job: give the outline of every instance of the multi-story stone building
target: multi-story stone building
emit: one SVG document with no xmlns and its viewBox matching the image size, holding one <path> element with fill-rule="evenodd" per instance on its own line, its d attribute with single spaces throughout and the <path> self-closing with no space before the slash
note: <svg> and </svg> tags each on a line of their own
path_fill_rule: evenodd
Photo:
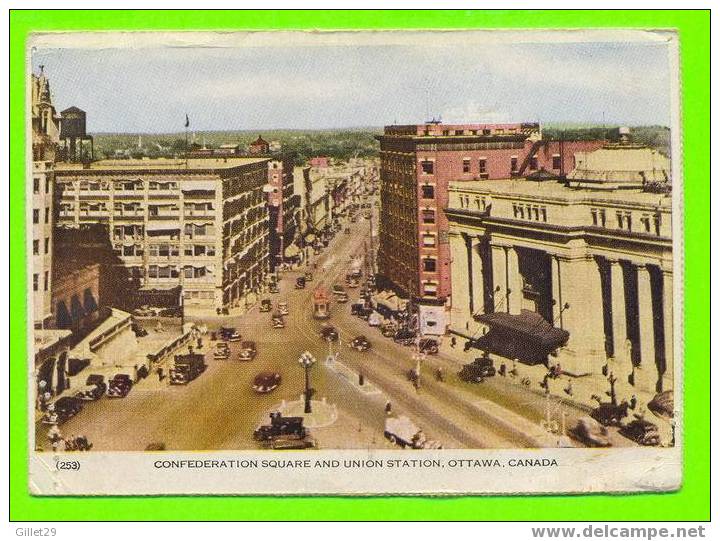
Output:
<svg viewBox="0 0 720 541">
<path fill-rule="evenodd" d="M 294 189 L 294 160 L 289 156 L 275 156 L 270 160 L 268 168 L 268 184 L 266 188 L 268 203 L 270 226 L 270 252 L 272 269 L 284 260 L 287 248 L 291 246 L 295 239 L 297 231 L 297 219 L 296 214 L 299 208 L 300 198 L 295 196 Z"/>
<path fill-rule="evenodd" d="M 51 291 L 52 285 L 53 224 L 54 216 L 54 163 L 57 153 L 60 133 L 59 118 L 52 103 L 48 78 L 41 67 L 40 75 L 32 75 L 31 84 L 32 150 L 32 179 L 31 214 L 32 234 L 30 251 L 32 268 L 31 273 L 33 296 L 33 318 L 36 326 L 44 326 L 52 317 Z"/>
<path fill-rule="evenodd" d="M 229 158 L 180 159 L 104 160 L 83 164 L 57 163 L 56 177 L 59 203 L 58 222 L 60 227 L 77 227 L 91 223 L 104 223 L 119 263 L 127 270 L 130 282 L 116 285 L 120 289 L 136 284 L 145 289 L 166 289 L 181 286 L 185 305 L 209 308 L 229 307 L 240 304 L 247 294 L 257 290 L 269 268 L 269 225 L 266 194 L 263 189 L 267 184 L 269 158 Z"/>
<path fill-rule="evenodd" d="M 386 126 L 383 135 L 376 137 L 380 143 L 381 212 L 378 262 L 381 281 L 405 295 L 442 305 L 451 292 L 450 251 L 447 236 L 448 222 L 443 211 L 448 202 L 448 182 L 463 181 L 503 179 L 534 173 L 562 176 L 574 167 L 573 152 L 599 148 L 602 143 L 597 141 L 547 141 L 541 139 L 540 127 L 537 123 L 447 125 L 436 123 L 418 125 Z"/>
<path fill-rule="evenodd" d="M 470 343 L 509 358 L 528 363 L 559 363 L 566 373 L 578 376 L 612 371 L 619 380 L 649 393 L 673 388 L 673 257 L 669 159 L 651 149 L 627 143 L 575 155 L 577 166 L 564 181 L 517 179 L 450 183 L 448 209 L 452 278 L 451 332 L 474 339 Z"/>
</svg>

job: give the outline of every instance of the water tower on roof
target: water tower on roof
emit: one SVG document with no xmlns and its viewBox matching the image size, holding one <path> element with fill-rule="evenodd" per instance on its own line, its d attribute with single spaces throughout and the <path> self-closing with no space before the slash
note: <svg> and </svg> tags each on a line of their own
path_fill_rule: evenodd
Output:
<svg viewBox="0 0 720 541">
<path fill-rule="evenodd" d="M 86 133 L 86 112 L 74 106 L 60 112 L 60 132 L 61 148 L 63 149 L 65 159 L 70 162 L 80 162 L 91 161 L 93 158 L 93 138 Z"/>
</svg>

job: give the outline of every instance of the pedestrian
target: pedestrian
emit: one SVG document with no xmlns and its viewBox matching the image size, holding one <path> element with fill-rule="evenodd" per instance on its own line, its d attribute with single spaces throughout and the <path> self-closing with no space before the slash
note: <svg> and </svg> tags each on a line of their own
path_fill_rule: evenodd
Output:
<svg viewBox="0 0 720 541">
<path fill-rule="evenodd" d="M 388 401 L 385 406 L 385 412 L 388 416 L 389 415 L 392 413 L 392 406 L 391 402 Z"/>
<path fill-rule="evenodd" d="M 163 378 L 163 368 L 159 366 L 157 369 L 158 379 L 159 382 L 162 382 Z"/>
<path fill-rule="evenodd" d="M 637 405 L 637 399 L 636 395 L 633 394 L 631 397 L 629 405 L 630 409 L 635 410 L 635 409 Z"/>
<path fill-rule="evenodd" d="M 454 336 L 452 336 L 451 339 L 451 348 L 455 348 L 457 343 L 457 338 Z"/>
<path fill-rule="evenodd" d="M 359 373 L 359 385 L 362 386 L 364 385 L 364 375 L 361 371 L 361 373 Z"/>
<path fill-rule="evenodd" d="M 504 362 L 500 364 L 499 370 L 499 374 L 504 377 L 506 376 L 507 368 L 505 363 Z"/>
</svg>

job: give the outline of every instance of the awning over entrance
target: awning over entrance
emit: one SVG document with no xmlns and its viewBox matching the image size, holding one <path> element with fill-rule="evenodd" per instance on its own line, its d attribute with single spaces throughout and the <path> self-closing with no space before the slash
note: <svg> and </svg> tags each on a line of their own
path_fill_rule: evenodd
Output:
<svg viewBox="0 0 720 541">
<path fill-rule="evenodd" d="M 554 327 L 538 314 L 532 311 L 522 310 L 520 314 L 515 315 L 502 312 L 478 315 L 474 318 L 479 322 L 487 325 L 491 329 L 488 333 L 476 341 L 476 346 L 506 357 L 533 364 L 546 362 L 548 354 L 567 343 L 569 336 L 567 331 Z"/>
</svg>

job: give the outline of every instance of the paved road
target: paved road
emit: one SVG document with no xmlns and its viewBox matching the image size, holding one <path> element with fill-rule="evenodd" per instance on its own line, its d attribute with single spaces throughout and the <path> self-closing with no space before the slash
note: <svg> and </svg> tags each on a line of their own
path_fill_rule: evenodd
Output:
<svg viewBox="0 0 720 541">
<path fill-rule="evenodd" d="M 387 447 L 387 443 L 382 437 L 385 403 L 390 400 L 394 413 L 409 415 L 431 438 L 440 440 L 446 448 L 511 448 L 536 446 L 537 442 L 530 430 L 544 415 L 546 404 L 543 399 L 521 387 L 499 379 L 483 385 L 471 385 L 460 381 L 455 374 L 458 368 L 456 361 L 442 356 L 431 357 L 424 361 L 421 389 L 416 391 L 406 377 L 406 371 L 415 366 L 411 349 L 396 344 L 358 318 L 350 315 L 350 305 L 358 295 L 358 290 L 350 290 L 351 300 L 346 304 L 333 303 L 330 323 L 339 329 L 342 344 L 335 346 L 340 361 L 380 389 L 382 394 L 367 395 L 323 363 L 330 347 L 318 337 L 322 323 L 312 319 L 312 293 L 319 284 L 329 287 L 343 281 L 351 256 L 361 254 L 369 236 L 369 221 L 361 220 L 351 226 L 351 234 L 339 233 L 329 247 L 316 259 L 315 279 L 304 291 L 293 288 L 295 280 L 306 268 L 281 272 L 281 290 L 272 300 L 288 300 L 290 311 L 285 329 L 271 329 L 269 313 L 259 313 L 256 308 L 244 316 L 203 319 L 210 329 L 223 325 L 236 326 L 244 337 L 257 341 L 259 354 L 251 363 L 234 360 L 216 361 L 208 354 L 208 371 L 187 386 L 170 386 L 158 383 L 153 376 L 137 385 L 125 399 L 103 399 L 88 404 L 81 413 L 61 427 L 65 436 L 83 434 L 93 443 L 96 450 L 143 450 L 149 443 L 160 442 L 172 450 L 232 449 L 258 448 L 251 434 L 272 408 L 284 400 L 297 400 L 304 387 L 303 372 L 297 361 L 302 351 L 309 351 L 320 361 L 312 368 L 312 385 L 317 391 L 316 397 L 337 405 L 340 411 L 339 422 L 330 429 L 318 429 L 320 443 L 332 447 Z M 284 380 L 277 390 L 267 395 L 258 395 L 250 387 L 256 373 L 265 370 L 279 371 Z M 360 353 L 344 345 L 360 333 L 368 336 L 374 347 L 368 352 Z M 437 366 L 443 366 L 447 375 L 446 382 L 438 382 L 429 376 Z M 584 413 L 570 406 L 564 406 L 570 423 Z M 46 427 L 38 426 L 37 442 L 45 442 Z"/>
</svg>

